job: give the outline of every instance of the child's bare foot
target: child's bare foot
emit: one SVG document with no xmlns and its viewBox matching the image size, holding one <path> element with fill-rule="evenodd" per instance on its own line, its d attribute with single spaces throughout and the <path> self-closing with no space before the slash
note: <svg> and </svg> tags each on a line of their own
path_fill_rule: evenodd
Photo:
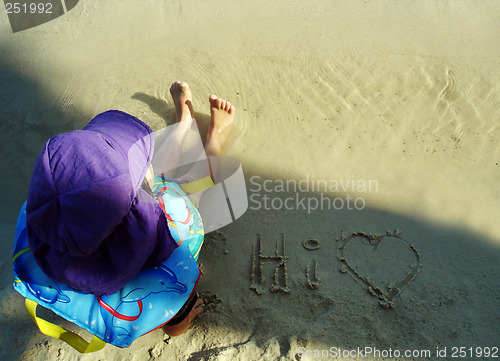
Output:
<svg viewBox="0 0 500 361">
<path fill-rule="evenodd" d="M 192 96 L 188 83 L 184 82 L 177 81 L 172 84 L 170 90 L 171 95 L 175 105 L 176 113 L 176 122 L 181 122 L 186 120 L 190 120 L 194 117 L 194 113 L 192 103 Z"/>
<path fill-rule="evenodd" d="M 189 325 L 193 319 L 195 319 L 203 310 L 203 301 L 199 296 L 197 301 L 189 313 L 184 320 L 179 323 L 175 325 L 171 325 L 165 324 L 162 328 L 164 332 L 171 336 L 178 336 L 184 333 L 189 327 Z"/>
<path fill-rule="evenodd" d="M 234 120 L 235 110 L 234 106 L 229 102 L 214 95 L 210 95 L 209 100 L 210 103 L 211 117 L 210 123 L 206 139 L 206 149 L 208 155 L 219 155 L 222 146 L 225 142 L 231 130 L 233 121 Z"/>
<path fill-rule="evenodd" d="M 195 304 L 190 312 L 187 317 L 189 319 L 189 323 L 194 319 L 200 314 L 203 312 L 203 308 L 204 304 L 202 299 L 199 296 Z"/>
</svg>

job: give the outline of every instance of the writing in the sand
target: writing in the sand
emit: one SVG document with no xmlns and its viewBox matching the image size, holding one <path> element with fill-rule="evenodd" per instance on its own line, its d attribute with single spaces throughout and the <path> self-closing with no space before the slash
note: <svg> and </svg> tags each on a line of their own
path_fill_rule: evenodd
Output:
<svg viewBox="0 0 500 361">
<path fill-rule="evenodd" d="M 394 308 L 394 299 L 414 280 L 422 266 L 421 257 L 414 245 L 401 238 L 401 233 L 397 228 L 394 232 L 390 230 L 382 234 L 373 234 L 362 232 L 355 232 L 337 239 L 339 246 L 337 250 L 337 259 L 340 266 L 338 271 L 348 274 L 365 287 L 368 292 L 379 299 L 380 306 L 386 308 Z M 369 274 L 365 274 L 356 266 L 355 257 L 353 261 L 345 251 L 348 246 L 353 241 L 361 244 L 369 250 L 369 254 L 376 255 L 382 242 L 392 247 L 398 247 L 406 250 L 406 256 L 404 260 L 400 260 L 406 271 L 398 275 L 391 275 L 395 278 L 389 283 L 382 287 L 372 280 Z M 275 252 L 264 253 L 261 238 L 258 233 L 253 243 L 251 266 L 251 289 L 260 295 L 264 292 L 265 279 L 263 269 L 266 263 L 271 263 L 274 267 L 270 292 L 277 292 L 290 293 L 290 288 L 288 282 L 288 257 L 286 251 L 285 235 L 281 234 L 276 242 Z M 305 270 L 306 284 L 309 289 L 314 290 L 319 289 L 321 281 L 318 276 L 318 262 L 312 257 Z M 301 244 L 309 252 L 313 252 L 320 248 L 320 242 L 314 238 L 308 238 Z"/>
<path fill-rule="evenodd" d="M 265 282 L 265 278 L 263 274 L 263 263 L 274 263 L 275 267 L 273 275 L 273 283 L 271 287 L 271 292 L 275 292 L 279 291 L 285 293 L 291 292 L 288 283 L 288 277 L 287 268 L 288 256 L 286 256 L 285 243 L 285 237 L 281 233 L 279 239 L 276 243 L 276 249 L 274 254 L 268 255 L 263 254 L 262 247 L 262 241 L 258 233 L 253 245 L 251 273 L 251 288 L 258 294 L 262 294 Z M 307 286 L 311 289 L 315 289 L 319 288 L 320 280 L 317 276 L 317 263 L 313 258 L 306 269 Z M 303 242 L 303 246 L 308 250 L 315 250 L 319 249 L 319 241 L 313 238 L 309 238 Z"/>
</svg>

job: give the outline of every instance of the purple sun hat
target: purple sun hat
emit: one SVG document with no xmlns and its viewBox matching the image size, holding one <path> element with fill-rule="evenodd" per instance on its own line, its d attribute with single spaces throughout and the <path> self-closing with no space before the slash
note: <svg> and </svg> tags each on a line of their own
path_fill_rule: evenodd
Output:
<svg viewBox="0 0 500 361">
<path fill-rule="evenodd" d="M 141 186 L 152 159 L 154 147 L 154 136 L 149 126 L 129 114 L 113 110 L 98 115 L 83 129 L 56 136 L 48 140 L 38 157 L 33 172 L 27 202 L 27 233 L 30 247 L 39 266 L 53 280 L 81 291 L 98 295 L 109 295 L 118 291 L 143 268 L 156 265 L 166 260 L 177 246 L 168 229 L 166 217 L 159 205 Z"/>
</svg>

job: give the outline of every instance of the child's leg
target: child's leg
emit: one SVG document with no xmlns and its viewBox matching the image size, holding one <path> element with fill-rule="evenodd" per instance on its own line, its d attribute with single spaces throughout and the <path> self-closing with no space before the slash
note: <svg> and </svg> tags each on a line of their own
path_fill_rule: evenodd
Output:
<svg viewBox="0 0 500 361">
<path fill-rule="evenodd" d="M 169 174 L 168 170 L 175 170 L 179 164 L 183 141 L 187 133 L 191 129 L 193 119 L 192 95 L 187 83 L 183 82 L 174 82 L 170 89 L 171 95 L 175 105 L 176 113 L 176 122 L 175 129 L 171 130 L 166 130 L 169 132 L 166 140 L 156 152 L 162 156 L 155 158 L 153 166 L 157 174 L 161 172 L 167 177 L 175 178 L 179 175 Z"/>
<path fill-rule="evenodd" d="M 211 169 L 211 176 L 214 181 L 219 173 L 219 164 L 216 156 L 220 155 L 220 151 L 230 132 L 234 118 L 235 110 L 234 106 L 227 101 L 217 97 L 216 95 L 210 95 L 209 100 L 210 104 L 211 118 L 209 127 L 206 138 L 205 152 L 208 157 L 213 156 L 210 163 Z M 199 204 L 200 199 L 203 192 L 198 192 L 189 196 Z M 199 174 L 200 169 L 198 169 L 196 164 L 185 176 L 189 177 L 190 174 Z"/>
</svg>

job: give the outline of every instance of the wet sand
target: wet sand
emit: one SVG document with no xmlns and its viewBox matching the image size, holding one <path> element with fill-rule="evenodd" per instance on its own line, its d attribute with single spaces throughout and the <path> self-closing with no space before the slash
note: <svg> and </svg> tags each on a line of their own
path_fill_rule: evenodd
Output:
<svg viewBox="0 0 500 361">
<path fill-rule="evenodd" d="M 38 27 L 12 34 L 5 13 L 0 14 L 0 122 L 5 141 L 0 150 L 4 169 L 0 260 L 1 358 L 5 360 L 83 359 L 182 360 L 294 360 L 309 351 L 302 359 L 333 359 L 331 354 L 314 357 L 313 350 L 372 348 L 382 350 L 430 350 L 430 359 L 452 359 L 452 347 L 499 347 L 500 236 L 499 209 L 500 189 L 500 85 L 499 6 L 495 1 L 465 2 L 320 1 L 311 4 L 295 1 L 260 1 L 251 3 L 126 1 L 104 2 L 82 1 L 66 15 Z M 108 346 L 97 353 L 81 356 L 65 344 L 40 334 L 23 308 L 23 300 L 11 287 L 11 253 L 17 211 L 26 197 L 33 163 L 45 140 L 58 133 L 81 128 L 98 113 L 110 109 L 124 110 L 148 123 L 155 131 L 174 121 L 175 113 L 168 89 L 176 79 L 190 83 L 199 129 L 206 131 L 209 116 L 208 95 L 214 93 L 231 101 L 237 110 L 233 132 L 222 152 L 240 159 L 247 182 L 249 209 L 239 220 L 207 236 L 199 261 L 203 276 L 198 287 L 208 307 L 186 334 L 169 340 L 160 330 L 142 337 L 126 350 Z M 436 350 L 448 349 L 446 357 L 436 358 Z M 371 354 L 353 359 L 381 359 Z M 404 360 L 423 359 L 412 355 Z"/>
</svg>

